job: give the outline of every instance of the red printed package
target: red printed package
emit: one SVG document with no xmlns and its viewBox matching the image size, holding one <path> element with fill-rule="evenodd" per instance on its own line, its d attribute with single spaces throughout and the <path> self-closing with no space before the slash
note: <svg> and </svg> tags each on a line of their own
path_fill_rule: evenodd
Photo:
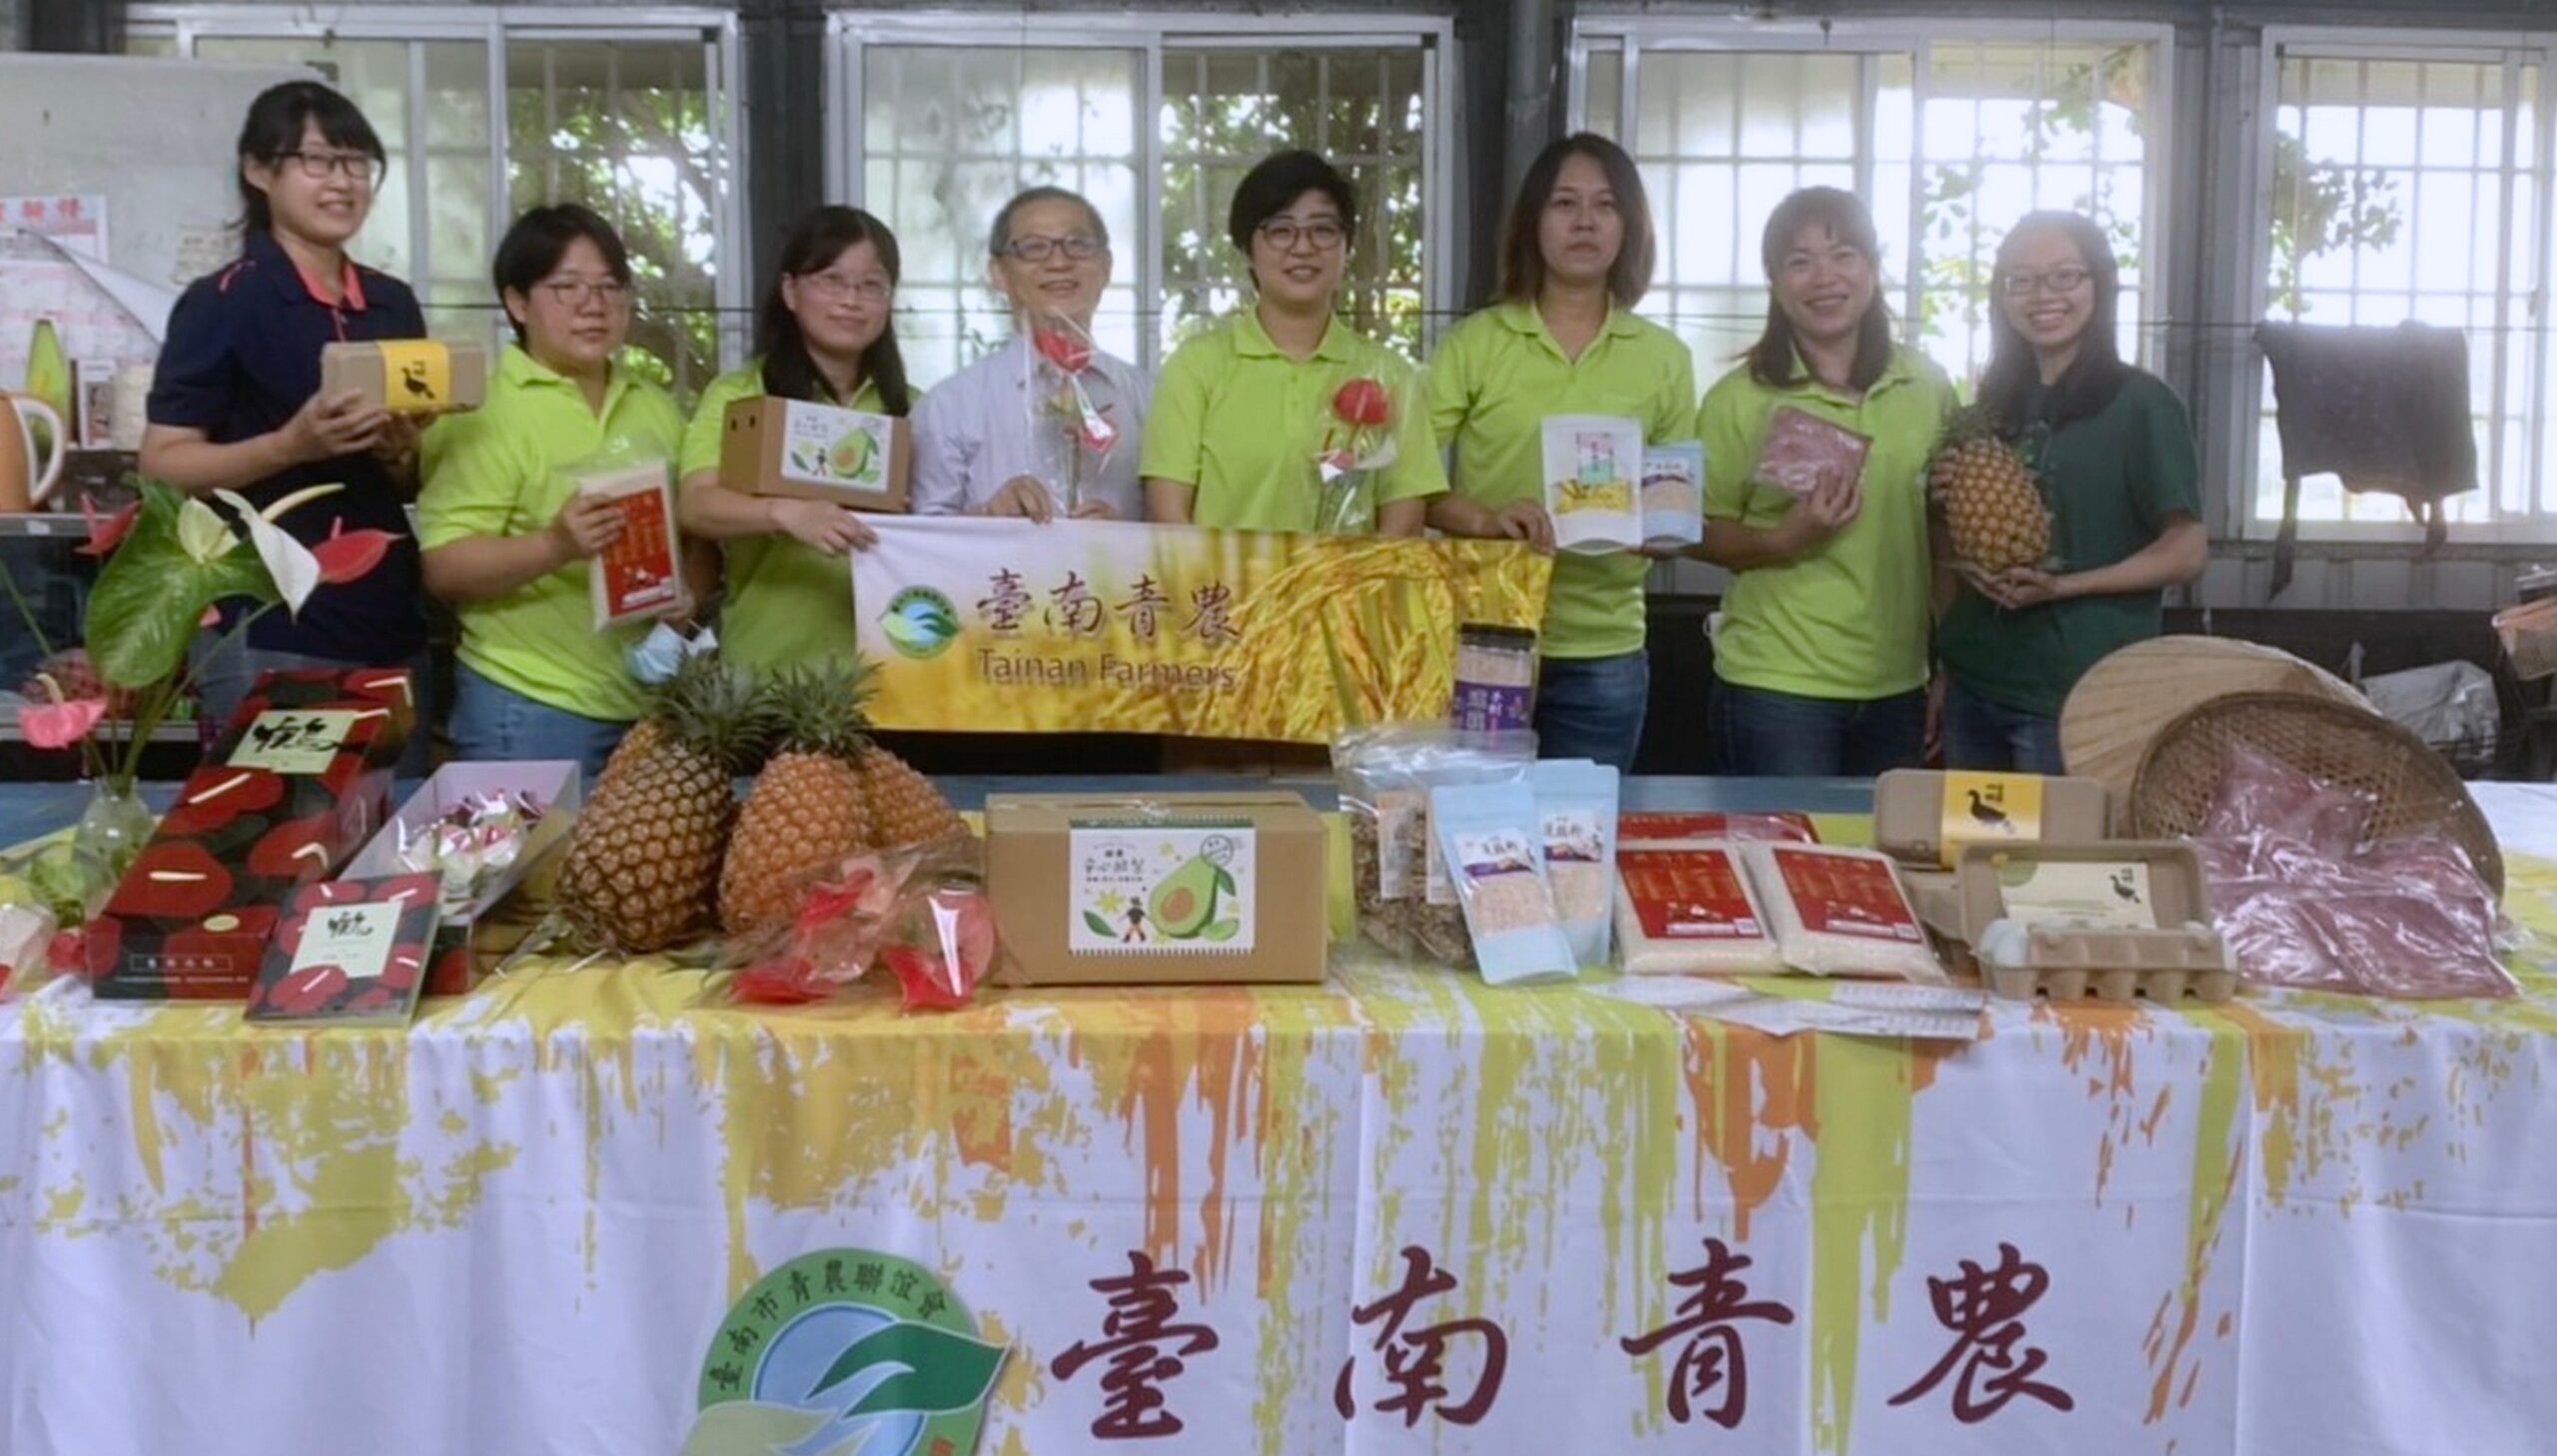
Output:
<svg viewBox="0 0 2557 1456">
<path fill-rule="evenodd" d="M 1629 974 L 1708 975 L 1775 974 L 1785 969 L 1769 927 L 1732 845 L 1723 842 L 1688 841 L 1619 848 L 1617 860 L 1618 882 L 1616 918 L 1623 970 Z"/>
<path fill-rule="evenodd" d="M 426 966 L 439 917 L 438 878 L 425 873 L 370 880 L 343 880 L 308 885 L 295 892 L 270 944 L 246 1014 L 249 1020 L 399 1025 L 413 1017 L 426 977 Z"/>
<path fill-rule="evenodd" d="M 1882 977 L 1932 983 L 1945 980 L 1942 966 L 1928 948 L 1924 930 L 1888 858 L 1873 851 L 1754 842 L 1741 849 L 1787 967 L 1815 975 Z"/>
<path fill-rule="evenodd" d="M 1617 833 L 1619 845 L 1697 840 L 1773 841 L 1817 844 L 1821 840 L 1809 816 L 1793 812 L 1771 813 L 1734 813 L 1670 811 L 1629 811 L 1618 814 Z"/>
<path fill-rule="evenodd" d="M 688 604 L 681 573 L 673 504 L 664 461 L 648 461 L 625 468 L 578 477 L 578 493 L 608 500 L 622 517 L 622 532 L 590 562 L 590 579 L 596 629 L 627 621 L 655 618 Z"/>
</svg>

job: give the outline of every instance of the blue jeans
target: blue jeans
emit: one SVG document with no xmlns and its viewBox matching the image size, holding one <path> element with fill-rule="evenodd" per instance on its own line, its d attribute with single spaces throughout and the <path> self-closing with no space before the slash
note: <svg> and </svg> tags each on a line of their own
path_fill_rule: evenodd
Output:
<svg viewBox="0 0 2557 1456">
<path fill-rule="evenodd" d="M 1948 682 L 1943 719 L 1943 739 L 1946 765 L 1949 769 L 2058 775 L 2064 771 L 2057 718 L 2005 708 L 1967 691 L 1958 678 Z"/>
<path fill-rule="evenodd" d="M 404 666 L 411 672 L 415 721 L 395 773 L 404 780 L 426 776 L 431 761 L 434 721 L 430 653 L 423 653 L 404 664 L 353 663 L 285 651 L 255 648 L 236 637 L 217 650 L 218 635 L 210 631 L 197 633 L 189 653 L 202 711 L 218 738 L 263 671 L 318 670 L 344 671 L 359 667 Z"/>
<path fill-rule="evenodd" d="M 1583 659 L 1544 658 L 1540 663 L 1533 726 L 1538 736 L 1538 756 L 1550 759 L 1590 759 L 1630 774 L 1637 754 L 1647 709 L 1649 671 L 1647 654 L 1639 651 L 1618 656 Z"/>
<path fill-rule="evenodd" d="M 1717 679 L 1710 702 L 1712 753 L 1719 773 L 1747 777 L 1872 777 L 1890 769 L 1919 766 L 1924 758 L 1927 695 L 1923 689 L 1879 700 L 1830 700 L 1737 686 Z"/>
<path fill-rule="evenodd" d="M 629 729 L 629 723 L 588 718 L 537 701 L 498 684 L 464 665 L 455 665 L 455 695 L 448 731 L 456 756 L 464 761 L 569 760 L 580 763 L 584 783 L 591 785 L 610 753 Z"/>
</svg>

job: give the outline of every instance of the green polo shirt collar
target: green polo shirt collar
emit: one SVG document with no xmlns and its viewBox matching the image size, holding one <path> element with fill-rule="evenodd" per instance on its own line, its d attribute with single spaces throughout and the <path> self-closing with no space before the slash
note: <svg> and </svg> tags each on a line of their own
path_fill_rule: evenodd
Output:
<svg viewBox="0 0 2557 1456">
<path fill-rule="evenodd" d="M 508 345 L 501 354 L 497 376 L 502 384 L 524 388 L 554 388 L 578 393 L 582 403 L 582 390 L 575 380 L 539 362 L 521 345 Z M 609 417 L 630 387 L 629 374 L 615 365 L 608 364 L 606 387 L 598 417 Z"/>
<path fill-rule="evenodd" d="M 1536 340 L 1557 359 L 1567 358 L 1534 302 L 1507 301 L 1493 307 L 1494 316 L 1512 332 Z M 1635 316 L 1611 303 L 1599 337 L 1618 340 L 1634 338 L 1640 333 L 1640 320 Z"/>
<path fill-rule="evenodd" d="M 1260 320 L 1257 306 L 1238 311 L 1235 351 L 1240 358 L 1290 359 L 1271 338 Z M 1359 358 L 1354 346 L 1356 336 L 1343 324 L 1336 310 L 1327 316 L 1325 329 L 1311 358 L 1322 362 L 1349 363 Z"/>
</svg>

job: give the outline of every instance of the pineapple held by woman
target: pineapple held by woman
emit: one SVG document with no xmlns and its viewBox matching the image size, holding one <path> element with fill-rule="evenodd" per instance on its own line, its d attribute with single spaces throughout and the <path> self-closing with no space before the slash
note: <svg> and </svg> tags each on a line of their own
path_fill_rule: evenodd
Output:
<svg viewBox="0 0 2557 1456">
<path fill-rule="evenodd" d="M 1991 575 L 2040 564 L 2051 550 L 2052 518 L 2031 468 L 2013 447 L 1999 436 L 1993 414 L 1977 404 L 1954 411 L 1938 444 L 1930 478 L 1940 500 L 1955 557 L 1960 563 Z"/>
<path fill-rule="evenodd" d="M 708 652 L 689 656 L 654 697 L 650 712 L 613 756 L 576 824 L 559 882 L 560 908 L 587 938 L 625 953 L 649 953 L 673 947 L 712 929 L 721 859 L 734 813 L 733 777 L 748 766 L 771 730 L 766 695 L 750 674 Z"/>
<path fill-rule="evenodd" d="M 772 687 L 772 700 L 783 730 L 778 750 L 756 778 L 738 818 L 721 876 L 719 903 L 721 923 L 732 936 L 779 927 L 795 916 L 805 877 L 873 846 L 872 815 L 858 763 L 868 745 L 863 707 L 866 670 L 857 664 L 830 663 L 791 668 Z"/>
</svg>

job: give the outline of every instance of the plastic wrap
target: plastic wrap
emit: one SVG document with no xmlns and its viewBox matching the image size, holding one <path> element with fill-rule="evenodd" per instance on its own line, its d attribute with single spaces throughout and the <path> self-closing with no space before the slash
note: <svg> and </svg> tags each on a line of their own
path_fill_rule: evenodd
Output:
<svg viewBox="0 0 2557 1456">
<path fill-rule="evenodd" d="M 1360 932 L 1369 943 L 1392 956 L 1464 969 L 1474 966 L 1473 949 L 1453 889 L 1442 868 L 1429 823 L 1428 790 L 1441 784 L 1523 781 L 1535 754 L 1533 733 L 1468 733 L 1441 724 L 1403 723 L 1353 731 L 1336 740 L 1332 752 L 1340 804 L 1351 830 L 1353 894 Z"/>
<path fill-rule="evenodd" d="M 1582 966 L 1604 965 L 1611 957 L 1616 848 L 1614 840 L 1620 779 L 1616 768 L 1586 760 L 1544 760 L 1534 764 L 1529 775 L 1541 828 L 1545 871 L 1573 957 Z"/>
<path fill-rule="evenodd" d="M 1826 483 L 1859 480 L 1872 443 L 1871 438 L 1790 406 L 1780 406 L 1772 412 L 1760 453 L 1749 477 L 1751 481 L 1799 497 L 1809 495 Z"/>
<path fill-rule="evenodd" d="M 1378 503 L 1373 477 L 1398 459 L 1398 428 L 1419 404 L 1416 375 L 1407 373 L 1391 381 L 1372 375 L 1351 376 L 1321 400 L 1312 436 L 1317 442 L 1311 458 L 1317 503 L 1315 531 L 1326 533 L 1365 533 L 1373 530 Z"/>
<path fill-rule="evenodd" d="M 1616 924 L 1624 972 L 1637 975 L 1728 975 L 1780 973 L 1786 968 L 1734 844 L 1720 840 L 1681 840 L 1619 848 L 1617 864 Z"/>
<path fill-rule="evenodd" d="M 1787 967 L 1813 975 L 1890 978 L 1919 982 L 1945 981 L 1942 965 L 1928 947 L 1924 930 L 1888 856 L 1866 850 L 1760 842 L 1741 845 L 1741 856 Z"/>
<path fill-rule="evenodd" d="M 1700 840 L 1766 841 L 1819 844 L 1817 829 L 1809 817 L 1799 813 L 1733 813 L 1647 810 L 1620 812 L 1617 831 L 1620 846 Z"/>
<path fill-rule="evenodd" d="M 1094 365 L 1099 353 L 1088 333 L 1070 318 L 1051 314 L 1030 318 L 1029 378 L 1025 381 L 1030 433 L 1042 476 L 1059 511 L 1071 517 L 1084 504 L 1086 487 L 1103 478 L 1113 458 L 1129 444 L 1122 423 L 1129 413 L 1109 376 Z"/>
<path fill-rule="evenodd" d="M 995 955 L 994 919 L 983 889 L 983 845 L 971 835 L 954 835 L 915 846 L 852 856 L 808 877 L 800 912 L 789 925 L 752 945 L 747 963 L 725 988 L 726 1000 L 749 1005 L 800 1005 L 846 997 L 875 966 L 885 966 L 898 982 L 906 1010 L 951 1008 L 967 1004 Z"/>
<path fill-rule="evenodd" d="M 2203 841 L 2225 841 L 2261 833 L 2297 841 L 2317 853 L 2340 858 L 2351 854 L 2358 845 L 2376 801 L 2361 791 L 2325 784 L 2273 756 L 2241 744 L 2230 748 L 2228 766 L 2194 837 Z"/>
</svg>

